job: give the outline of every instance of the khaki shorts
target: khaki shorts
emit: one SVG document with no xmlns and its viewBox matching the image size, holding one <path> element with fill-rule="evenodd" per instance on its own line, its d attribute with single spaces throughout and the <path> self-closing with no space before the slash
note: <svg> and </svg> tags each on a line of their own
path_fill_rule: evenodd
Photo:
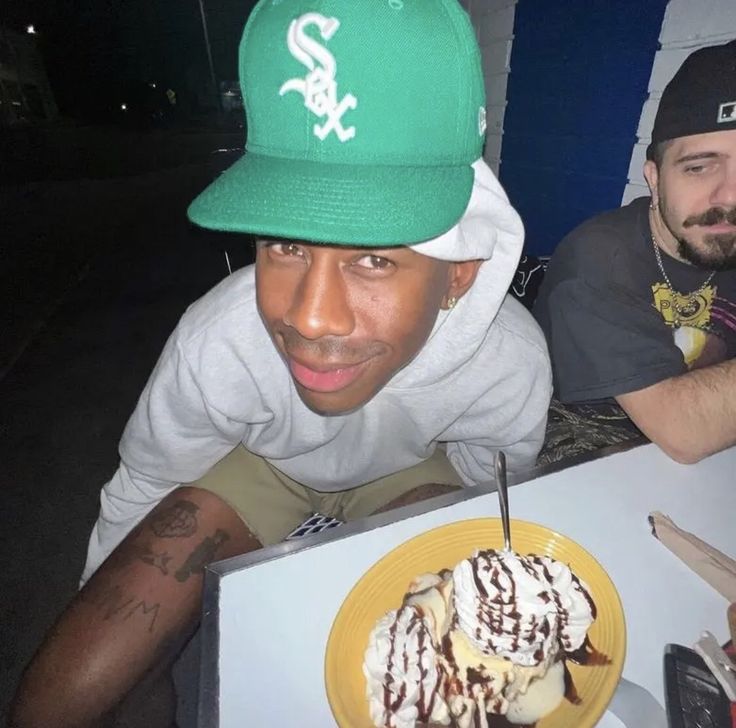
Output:
<svg viewBox="0 0 736 728">
<path fill-rule="evenodd" d="M 289 478 L 264 459 L 249 452 L 242 446 L 238 446 L 199 480 L 188 485 L 211 491 L 227 503 L 237 512 L 251 532 L 264 546 L 278 543 L 312 514 L 319 513 L 344 521 L 355 520 L 372 514 L 401 496 L 428 482 L 461 487 L 462 481 L 448 460 L 443 448 L 437 447 L 432 457 L 413 467 L 349 490 L 334 492 L 320 492 L 307 487 Z"/>
</svg>

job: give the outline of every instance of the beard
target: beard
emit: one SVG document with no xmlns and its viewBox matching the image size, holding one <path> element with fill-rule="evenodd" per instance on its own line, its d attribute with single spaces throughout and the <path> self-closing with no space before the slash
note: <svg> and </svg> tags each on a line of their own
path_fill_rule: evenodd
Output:
<svg viewBox="0 0 736 728">
<path fill-rule="evenodd" d="M 722 272 L 736 269 L 736 234 L 714 234 L 704 236 L 702 246 L 698 247 L 691 241 L 684 237 L 677 237 L 678 253 L 681 258 L 700 268 Z"/>
<path fill-rule="evenodd" d="M 701 244 L 697 244 L 684 235 L 675 235 L 678 245 L 678 253 L 681 258 L 700 268 L 717 271 L 726 271 L 736 269 L 736 233 L 704 234 Z M 723 223 L 736 224 L 736 207 L 728 210 L 720 208 L 710 208 L 706 212 L 688 217 L 683 223 L 682 227 L 686 229 L 697 226 L 708 226 Z M 665 224 L 672 229 L 665 219 Z"/>
</svg>

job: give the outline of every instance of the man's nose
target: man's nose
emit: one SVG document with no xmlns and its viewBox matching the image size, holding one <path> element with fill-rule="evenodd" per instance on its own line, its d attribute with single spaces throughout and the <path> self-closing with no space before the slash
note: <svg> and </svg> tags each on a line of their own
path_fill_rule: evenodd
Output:
<svg viewBox="0 0 736 728">
<path fill-rule="evenodd" d="M 729 208 L 736 207 L 736 164 L 730 163 L 725 166 L 717 185 L 711 197 L 711 204 L 718 207 Z"/>
<path fill-rule="evenodd" d="M 289 309 L 284 318 L 284 322 L 294 328 L 306 339 L 315 340 L 328 336 L 346 336 L 353 332 L 355 321 L 344 278 L 338 264 L 316 255 L 310 262 L 300 281 Z"/>
</svg>

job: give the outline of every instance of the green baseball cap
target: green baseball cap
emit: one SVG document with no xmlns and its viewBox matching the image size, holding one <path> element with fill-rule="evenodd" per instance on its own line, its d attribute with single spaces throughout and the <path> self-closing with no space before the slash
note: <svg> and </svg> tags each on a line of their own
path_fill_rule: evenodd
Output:
<svg viewBox="0 0 736 728">
<path fill-rule="evenodd" d="M 194 200 L 188 211 L 189 219 L 203 227 L 322 242 L 372 246 L 410 244 L 436 237 L 457 224 L 469 201 L 474 177 L 471 164 L 481 156 L 486 126 L 485 98 L 479 49 L 471 22 L 456 0 L 261 0 L 251 13 L 240 44 L 239 65 L 248 129 L 245 155 Z"/>
</svg>

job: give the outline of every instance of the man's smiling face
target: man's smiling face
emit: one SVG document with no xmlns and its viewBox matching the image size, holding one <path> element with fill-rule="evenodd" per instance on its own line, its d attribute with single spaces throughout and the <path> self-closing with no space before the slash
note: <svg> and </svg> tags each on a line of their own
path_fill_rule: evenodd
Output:
<svg viewBox="0 0 736 728">
<path fill-rule="evenodd" d="M 300 396 L 307 406 L 320 414 L 337 414 L 351 411 L 370 400 L 387 382 L 419 352 L 430 334 L 438 312 L 448 292 L 453 264 L 423 256 L 406 247 L 378 248 L 373 249 L 314 244 L 291 240 L 259 240 L 257 247 L 256 276 L 259 311 L 275 345 L 288 366 Z"/>
</svg>

